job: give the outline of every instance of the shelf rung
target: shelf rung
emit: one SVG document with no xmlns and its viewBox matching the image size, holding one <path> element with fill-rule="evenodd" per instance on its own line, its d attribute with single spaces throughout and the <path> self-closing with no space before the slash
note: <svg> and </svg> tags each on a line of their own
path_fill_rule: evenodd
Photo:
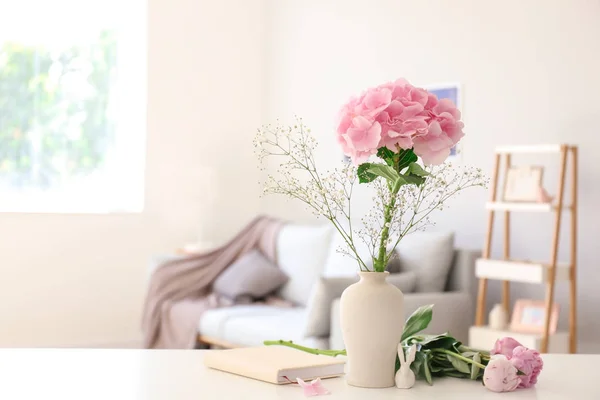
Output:
<svg viewBox="0 0 600 400">
<path fill-rule="evenodd" d="M 526 145 L 504 146 L 496 147 L 495 152 L 498 154 L 503 154 L 510 153 L 508 154 L 521 153 L 559 153 L 563 145 L 559 144 L 548 144 L 544 145 Z"/>
<path fill-rule="evenodd" d="M 548 264 L 537 262 L 514 261 L 487 259 L 481 258 L 476 260 L 476 276 L 479 278 L 508 281 L 530 283 L 546 283 L 549 277 L 549 268 Z M 555 277 L 556 281 L 568 281 L 570 278 L 570 266 L 565 263 L 558 263 L 556 269 L 556 273 Z"/>
<path fill-rule="evenodd" d="M 543 334 L 532 334 L 516 332 L 509 330 L 495 330 L 487 326 L 472 326 L 469 330 L 469 346 L 474 348 L 489 349 L 493 348 L 496 340 L 506 337 L 512 337 L 526 347 L 538 350 L 541 349 Z M 569 333 L 564 331 L 558 331 L 553 334 L 549 334 L 549 344 L 548 353 L 569 353 Z"/>
<path fill-rule="evenodd" d="M 515 211 L 536 212 L 549 212 L 554 211 L 557 207 L 551 203 L 518 202 L 486 202 L 486 209 L 489 210 Z M 569 207 L 563 207 L 564 209 Z"/>
</svg>

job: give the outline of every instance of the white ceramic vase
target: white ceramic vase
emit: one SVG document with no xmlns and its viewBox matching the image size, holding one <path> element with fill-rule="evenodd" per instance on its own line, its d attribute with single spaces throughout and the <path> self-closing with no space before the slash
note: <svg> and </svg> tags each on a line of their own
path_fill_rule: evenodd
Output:
<svg viewBox="0 0 600 400">
<path fill-rule="evenodd" d="M 342 332 L 348 358 L 346 370 L 346 380 L 349 385 L 371 388 L 382 388 L 395 386 L 395 366 L 397 347 L 401 339 L 404 322 L 404 294 L 397 288 L 386 281 L 389 272 L 359 272 L 360 281 L 350 286 L 343 292 L 340 302 L 340 312 Z"/>
</svg>

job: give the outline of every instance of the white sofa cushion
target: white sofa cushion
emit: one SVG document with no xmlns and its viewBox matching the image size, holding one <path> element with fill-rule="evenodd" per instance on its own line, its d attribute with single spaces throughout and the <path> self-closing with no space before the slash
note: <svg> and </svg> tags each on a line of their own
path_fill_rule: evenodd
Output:
<svg viewBox="0 0 600 400">
<path fill-rule="evenodd" d="M 315 284 L 311 293 L 311 297 L 306 310 L 307 311 L 306 330 L 303 336 L 310 337 L 315 337 L 328 336 L 330 332 L 331 318 L 331 306 L 334 300 L 340 297 L 343 291 L 349 286 L 359 281 L 358 275 L 353 276 L 323 277 Z M 415 287 L 417 278 L 415 272 L 409 271 L 409 272 L 390 274 L 387 279 L 387 282 L 397 287 L 404 293 L 409 293 L 413 291 Z"/>
<path fill-rule="evenodd" d="M 279 295 L 283 298 L 299 305 L 306 305 L 308 301 L 312 287 L 315 283 L 323 270 L 328 252 L 333 231 L 333 227 L 328 225 L 322 226 L 306 226 L 289 224 L 283 227 L 280 232 L 277 239 L 277 256 L 279 267 L 289 278 L 288 282 L 280 288 Z"/>
<path fill-rule="evenodd" d="M 416 292 L 443 292 L 448 278 L 448 274 L 452 263 L 454 252 L 454 237 L 453 233 L 443 232 L 416 232 L 408 235 L 402 239 L 396 250 L 398 255 L 401 271 L 413 271 L 417 274 Z"/>
<path fill-rule="evenodd" d="M 220 339 L 239 346 L 261 346 L 265 340 L 291 340 L 295 343 L 311 347 L 328 348 L 328 339 L 303 337 L 305 315 L 305 309 L 297 307 L 289 308 L 261 305 L 242 305 L 210 310 L 204 313 L 199 322 L 199 332 L 203 335 Z"/>
<path fill-rule="evenodd" d="M 276 315 L 280 312 L 279 308 L 266 305 L 236 305 L 234 306 L 207 310 L 202 315 L 199 322 L 199 333 L 210 337 L 219 338 L 223 338 L 227 323 L 232 319 L 243 316 L 252 317 L 250 316 Z"/>
</svg>

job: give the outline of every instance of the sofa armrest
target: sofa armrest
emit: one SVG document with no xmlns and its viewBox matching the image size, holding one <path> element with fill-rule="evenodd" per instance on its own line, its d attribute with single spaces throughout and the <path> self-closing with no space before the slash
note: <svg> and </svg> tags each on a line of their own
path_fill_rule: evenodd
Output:
<svg viewBox="0 0 600 400">
<path fill-rule="evenodd" d="M 445 292 L 441 293 L 409 293 L 405 295 L 405 319 L 419 307 L 430 304 L 434 304 L 433 314 L 433 318 L 430 324 L 424 333 L 437 334 L 448 332 L 457 339 L 466 343 L 468 336 L 468 331 L 473 321 L 473 303 L 470 295 L 462 292 Z M 336 299 L 331 306 L 330 336 L 329 345 L 331 349 L 341 349 L 345 348 L 343 341 L 340 323 L 339 305 L 340 301 Z"/>
</svg>

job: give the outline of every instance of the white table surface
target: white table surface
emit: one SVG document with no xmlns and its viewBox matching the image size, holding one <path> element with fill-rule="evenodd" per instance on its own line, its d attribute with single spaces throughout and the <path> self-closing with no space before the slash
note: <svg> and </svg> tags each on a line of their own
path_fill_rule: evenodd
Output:
<svg viewBox="0 0 600 400">
<path fill-rule="evenodd" d="M 245 378 L 206 368 L 203 364 L 203 351 L 75 349 L 1 349 L 0 354 L 0 400 L 30 399 L 41 400 L 88 400 L 92 399 L 115 400 L 119 399 L 140 400 L 157 399 L 176 400 L 247 399 L 306 399 L 298 385 L 275 385 Z M 480 382 L 448 378 L 435 380 L 432 387 L 418 380 L 414 388 L 407 390 L 393 388 L 383 389 L 365 389 L 348 386 L 342 377 L 324 380 L 324 385 L 331 391 L 331 395 L 318 397 L 325 400 L 334 399 L 356 400 L 371 399 L 535 399 L 545 400 L 560 399 L 600 399 L 600 355 L 543 355 L 545 367 L 536 388 L 498 394 L 486 390 Z"/>
</svg>

